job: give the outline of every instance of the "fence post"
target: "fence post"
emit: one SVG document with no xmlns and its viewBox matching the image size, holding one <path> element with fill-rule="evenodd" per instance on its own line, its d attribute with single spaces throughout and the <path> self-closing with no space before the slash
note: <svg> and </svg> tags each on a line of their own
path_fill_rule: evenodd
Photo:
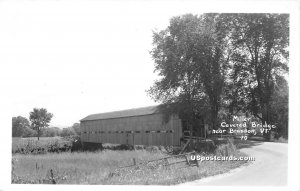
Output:
<svg viewBox="0 0 300 191">
<path fill-rule="evenodd" d="M 164 159 L 166 164 L 169 165 L 169 163 L 168 158 L 166 158 Z"/>
<path fill-rule="evenodd" d="M 168 158 L 166 158 L 164 159 L 165 163 L 165 167 L 169 169 L 170 168 L 169 163 L 170 165 Z"/>
<path fill-rule="evenodd" d="M 199 162 L 196 157 L 195 162 L 196 160 L 196 166 L 199 167 Z"/>
<path fill-rule="evenodd" d="M 187 165 L 190 165 L 189 158 L 188 160 L 188 155 L 185 155 Z"/>
<path fill-rule="evenodd" d="M 196 153 L 197 154 L 196 152 L 192 153 L 196 156 L 195 157 L 196 166 L 199 167 L 199 161 L 197 159 Z"/>
<path fill-rule="evenodd" d="M 133 165 L 136 166 L 136 159 L 134 158 L 132 158 L 133 162 Z"/>
<path fill-rule="evenodd" d="M 52 184 L 56 184 L 56 182 L 54 178 L 53 170 L 51 168 L 50 170 L 51 180 Z"/>
<path fill-rule="evenodd" d="M 133 147 L 135 151 L 135 133 L 133 131 L 132 135 L 133 139 Z"/>
</svg>

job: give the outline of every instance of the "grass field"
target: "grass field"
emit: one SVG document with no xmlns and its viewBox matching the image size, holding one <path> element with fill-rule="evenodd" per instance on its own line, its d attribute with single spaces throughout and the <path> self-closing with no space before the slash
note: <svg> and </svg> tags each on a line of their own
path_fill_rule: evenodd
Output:
<svg viewBox="0 0 300 191">
<path fill-rule="evenodd" d="M 42 151 L 43 149 L 43 153 L 47 152 L 52 149 L 54 152 L 54 150 L 58 150 L 64 148 L 70 147 L 72 143 L 71 142 L 70 140 L 65 139 L 61 137 L 40 137 L 40 140 L 37 139 L 37 137 L 23 138 L 18 138 L 14 137 L 12 140 L 12 152 L 13 154 L 18 153 L 25 153 L 23 154 L 30 153 L 34 150 L 35 151 Z"/>
<path fill-rule="evenodd" d="M 52 179 L 58 184 L 152 184 L 167 185 L 180 183 L 226 172 L 241 165 L 245 164 L 245 161 L 203 161 L 199 167 L 187 167 L 183 168 L 176 166 L 170 166 L 170 168 L 166 168 L 162 166 L 139 166 L 125 170 L 115 176 L 110 176 L 110 173 L 114 171 L 117 167 L 131 165 L 134 157 L 138 163 L 167 156 L 167 154 L 160 151 L 150 152 L 145 150 L 119 151 L 105 150 L 95 152 L 74 152 L 52 153 L 34 155 L 30 154 L 13 154 L 12 177 L 12 183 L 50 183 Z M 52 141 L 50 138 L 48 141 Z"/>
</svg>

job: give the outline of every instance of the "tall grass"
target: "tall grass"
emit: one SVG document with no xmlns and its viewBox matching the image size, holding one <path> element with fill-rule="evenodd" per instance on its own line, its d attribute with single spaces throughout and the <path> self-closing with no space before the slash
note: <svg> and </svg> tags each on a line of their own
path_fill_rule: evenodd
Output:
<svg viewBox="0 0 300 191">
<path fill-rule="evenodd" d="M 195 167 L 188 167 L 184 168 L 176 166 L 171 166 L 167 169 L 161 165 L 151 166 L 152 165 L 145 166 L 141 165 L 134 168 L 125 169 L 120 173 L 111 176 L 111 172 L 115 171 L 117 167 L 131 165 L 132 163 L 132 158 L 136 158 L 137 163 L 143 162 L 164 157 L 166 154 L 159 152 L 148 152 L 144 150 L 130 151 L 117 151 L 103 150 L 105 151 L 91 152 L 57 153 L 50 153 L 43 155 L 23 155 L 17 154 L 13 156 L 15 161 L 13 165 L 15 175 L 12 181 L 14 183 L 51 183 L 50 180 L 54 179 L 55 183 L 62 184 L 174 184 L 197 179 L 212 175 L 226 172 L 245 163 L 244 161 L 204 161 L 201 163 L 199 168 Z M 50 171 L 52 171 L 54 176 L 52 179 Z"/>
<path fill-rule="evenodd" d="M 217 147 L 214 152 L 215 155 L 218 156 L 237 156 L 241 155 L 241 154 L 236 147 L 233 142 L 235 142 L 231 139 L 227 139 L 226 143 L 224 145 L 224 143 L 217 146 Z"/>
<path fill-rule="evenodd" d="M 54 138 L 43 138 L 38 141 L 33 138 L 25 138 L 13 139 L 12 181 L 12 183 L 53 184 L 51 183 L 62 184 L 175 184 L 202 178 L 208 176 L 226 172 L 245 163 L 245 161 L 202 161 L 199 167 L 188 167 L 182 163 L 184 165 L 174 165 L 166 167 L 159 162 L 146 163 L 148 161 L 165 157 L 169 155 L 161 149 L 149 149 L 153 147 L 141 147 L 140 150 L 116 150 L 122 147 L 110 145 L 104 145 L 104 150 L 93 152 L 74 152 L 48 153 L 49 149 L 59 149 L 72 141 L 58 137 Z M 203 155 L 232 156 L 237 156 L 241 155 L 231 140 L 229 142 L 217 144 L 214 153 L 200 153 Z M 138 165 L 132 168 L 125 168 L 121 170 L 117 167 L 127 166 L 133 164 L 133 157 L 138 163 L 144 163 L 143 165 Z M 40 154 L 32 151 L 40 151 L 40 149 L 47 149 L 47 152 L 43 152 L 43 155 L 35 155 Z M 183 159 L 169 159 L 174 162 Z"/>
</svg>

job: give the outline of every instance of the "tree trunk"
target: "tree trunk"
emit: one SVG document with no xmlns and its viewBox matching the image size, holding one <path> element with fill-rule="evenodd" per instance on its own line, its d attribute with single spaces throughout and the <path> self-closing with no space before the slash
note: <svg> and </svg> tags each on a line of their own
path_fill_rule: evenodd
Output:
<svg viewBox="0 0 300 191">
<path fill-rule="evenodd" d="M 215 105 L 211 107 L 211 119 L 212 129 L 216 129 L 218 116 L 218 107 Z"/>
<path fill-rule="evenodd" d="M 269 116 L 270 112 L 270 107 L 268 102 L 264 102 L 266 103 L 262 103 L 262 122 L 264 126 L 265 123 L 270 124 L 271 120 L 270 122 L 270 114 Z M 270 130 L 267 134 L 265 133 L 264 132 L 263 137 L 268 138 L 266 139 L 270 141 L 271 139 L 271 132 Z"/>
<path fill-rule="evenodd" d="M 38 142 L 39 140 L 40 134 L 40 130 L 38 128 Z"/>
</svg>

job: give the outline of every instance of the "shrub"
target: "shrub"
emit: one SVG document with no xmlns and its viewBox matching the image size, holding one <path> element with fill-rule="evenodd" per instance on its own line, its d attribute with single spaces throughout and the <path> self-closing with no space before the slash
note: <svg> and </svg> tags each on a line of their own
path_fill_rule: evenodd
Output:
<svg viewBox="0 0 300 191">
<path fill-rule="evenodd" d="M 149 152 L 158 152 L 160 150 L 158 146 L 147 146 L 145 150 Z"/>
<path fill-rule="evenodd" d="M 63 137 L 74 136 L 75 134 L 75 132 L 70 128 L 63 128 L 63 129 L 61 133 L 62 138 Z"/>
<path fill-rule="evenodd" d="M 238 155 L 238 151 L 235 145 L 234 145 L 230 143 L 226 143 L 228 144 L 224 144 L 218 145 L 214 152 L 216 156 L 236 156 Z"/>
<path fill-rule="evenodd" d="M 52 137 L 59 136 L 62 130 L 56 127 L 50 127 L 42 129 L 42 133 L 41 137 Z"/>
<path fill-rule="evenodd" d="M 57 153 L 61 152 L 70 151 L 72 147 L 72 142 L 65 140 L 57 138 L 44 138 L 47 140 L 39 140 L 41 141 L 34 140 L 30 138 L 21 138 L 18 143 L 14 143 L 17 144 L 12 150 L 12 153 L 27 154 L 45 154 L 49 152 L 57 152 Z"/>
<path fill-rule="evenodd" d="M 273 140 L 276 142 L 284 143 L 288 143 L 288 140 L 282 137 L 278 137 L 280 138 Z"/>
<path fill-rule="evenodd" d="M 80 136 L 77 135 L 74 135 L 70 136 L 64 137 L 65 140 L 71 143 L 71 150 L 72 152 L 76 151 L 80 151 L 84 149 L 80 139 Z"/>
<path fill-rule="evenodd" d="M 31 127 L 28 127 L 24 128 L 24 130 L 22 136 L 23 137 L 36 137 L 37 135 L 37 131 L 30 128 Z"/>
</svg>

